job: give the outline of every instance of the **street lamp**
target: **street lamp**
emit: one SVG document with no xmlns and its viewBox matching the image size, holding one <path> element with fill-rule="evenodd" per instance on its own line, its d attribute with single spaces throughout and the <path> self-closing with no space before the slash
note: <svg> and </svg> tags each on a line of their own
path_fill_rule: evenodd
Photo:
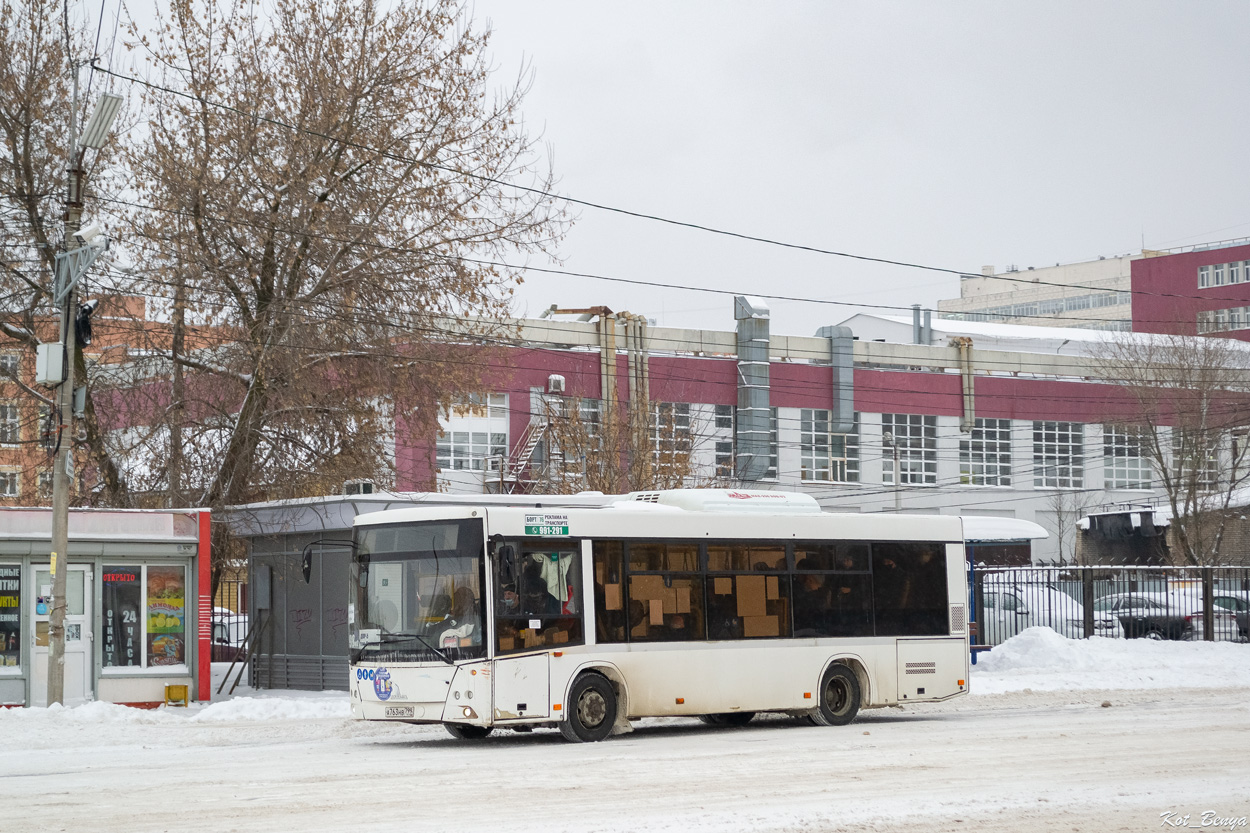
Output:
<svg viewBox="0 0 1250 833">
<path fill-rule="evenodd" d="M 80 64 L 75 61 L 70 119 L 70 149 L 66 207 L 65 252 L 57 254 L 53 296 L 61 306 L 61 342 L 64 346 L 64 378 L 57 393 L 58 435 L 53 468 L 53 519 L 51 561 L 53 603 L 49 619 L 49 655 L 47 693 L 48 703 L 64 704 L 64 674 L 66 595 L 68 564 L 68 522 L 72 457 L 76 356 L 77 284 L 92 263 L 107 247 L 107 240 L 96 225 L 80 230 L 85 178 L 82 161 L 85 150 L 102 148 L 118 112 L 122 100 L 120 96 L 103 94 L 81 137 L 75 136 L 78 101 L 78 73 Z"/>
</svg>

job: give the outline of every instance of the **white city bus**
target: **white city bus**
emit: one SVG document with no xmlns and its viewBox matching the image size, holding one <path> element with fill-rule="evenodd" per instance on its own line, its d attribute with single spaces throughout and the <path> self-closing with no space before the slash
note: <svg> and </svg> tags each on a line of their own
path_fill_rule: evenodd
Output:
<svg viewBox="0 0 1250 833">
<path fill-rule="evenodd" d="M 848 724 L 862 707 L 943 700 L 966 693 L 969 658 L 963 529 L 959 517 L 825 514 L 810 496 L 776 492 L 678 490 L 632 494 L 601 508 L 458 506 L 398 509 L 356 518 L 349 604 L 352 713 L 359 719 L 443 724 L 458 738 L 479 738 L 498 728 L 557 727 L 569 741 L 596 741 L 628 729 L 633 717 L 689 715 L 709 723 L 741 725 L 762 711 L 802 715 L 821 725 Z"/>
</svg>

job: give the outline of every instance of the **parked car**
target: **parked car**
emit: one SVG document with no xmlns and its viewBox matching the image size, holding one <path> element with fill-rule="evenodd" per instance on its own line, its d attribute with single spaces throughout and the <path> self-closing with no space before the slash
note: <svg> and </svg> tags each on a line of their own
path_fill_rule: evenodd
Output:
<svg viewBox="0 0 1250 833">
<path fill-rule="evenodd" d="M 1201 640 L 1203 636 L 1203 599 L 1199 596 L 1174 592 L 1115 593 L 1100 597 L 1095 603 L 1095 611 L 1111 613 L 1118 618 L 1127 638 L 1144 638 L 1156 640 Z M 1216 640 L 1236 640 L 1238 628 L 1234 613 L 1216 602 L 1217 596 L 1212 596 L 1214 636 Z"/>
<path fill-rule="evenodd" d="M 1229 611 L 1233 613 L 1237 631 L 1237 640 L 1242 641 L 1250 641 L 1250 597 L 1225 593 L 1218 593 L 1212 596 L 1212 602 L 1214 606 Z"/>
<path fill-rule="evenodd" d="M 232 661 L 245 645 L 248 633 L 248 617 L 225 608 L 215 607 L 212 614 L 212 661 Z"/>
<path fill-rule="evenodd" d="M 1067 638 L 1085 638 L 1085 611 L 1081 602 L 1051 585 L 1010 582 L 996 582 L 988 580 L 983 584 L 982 607 L 978 614 L 983 644 L 997 645 L 1029 627 L 1046 625 Z M 1096 612 L 1094 618 L 1094 635 L 1112 638 L 1123 637 L 1121 626 L 1114 615 Z"/>
</svg>

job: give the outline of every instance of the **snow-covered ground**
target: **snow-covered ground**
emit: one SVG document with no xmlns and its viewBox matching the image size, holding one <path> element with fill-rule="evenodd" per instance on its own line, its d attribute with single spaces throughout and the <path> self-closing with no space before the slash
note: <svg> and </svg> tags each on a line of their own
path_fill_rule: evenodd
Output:
<svg viewBox="0 0 1250 833">
<path fill-rule="evenodd" d="M 1170 811 L 1198 828 L 1206 811 L 1224 819 L 1250 816 L 1246 771 L 1250 744 L 1250 645 L 1064 639 L 1045 629 L 1030 630 L 983 656 L 972 674 L 973 695 L 948 703 L 869 711 L 847 728 L 818 728 L 783 718 L 761 718 L 745 729 L 710 728 L 688 719 L 642 720 L 634 733 L 598 744 L 566 745 L 554 731 L 499 733 L 477 744 L 453 740 L 440 728 L 352 722 L 345 694 L 238 690 L 234 697 L 192 708 L 138 711 L 100 703 L 72 709 L 0 709 L 0 831 L 340 831 L 592 831 L 1047 830 L 1138 831 L 1159 829 Z"/>
</svg>

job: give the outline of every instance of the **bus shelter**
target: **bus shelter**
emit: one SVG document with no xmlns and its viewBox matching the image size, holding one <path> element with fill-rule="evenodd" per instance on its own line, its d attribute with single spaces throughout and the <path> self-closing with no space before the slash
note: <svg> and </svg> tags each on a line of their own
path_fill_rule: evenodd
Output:
<svg viewBox="0 0 1250 833">
<path fill-rule="evenodd" d="M 67 556 L 58 557 L 56 568 L 66 570 L 67 599 L 64 702 L 68 707 L 95 700 L 142 707 L 154 707 L 185 685 L 187 699 L 209 700 L 211 687 L 209 636 L 210 599 L 209 512 L 202 510 L 109 510 L 71 509 Z M 52 511 L 46 508 L 0 508 L 0 706 L 46 706 L 53 576 L 51 559 Z"/>
</svg>

